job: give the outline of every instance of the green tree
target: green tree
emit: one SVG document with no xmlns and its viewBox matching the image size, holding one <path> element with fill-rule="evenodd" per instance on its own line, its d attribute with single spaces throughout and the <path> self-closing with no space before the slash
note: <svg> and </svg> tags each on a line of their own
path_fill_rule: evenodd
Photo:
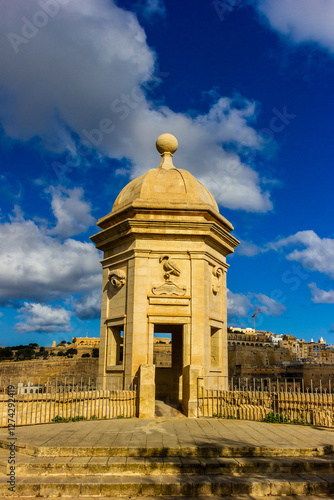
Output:
<svg viewBox="0 0 334 500">
<path fill-rule="evenodd" d="M 13 352 L 10 347 L 6 347 L 4 348 L 0 348 L 0 360 L 7 359 L 11 359 L 13 356 Z"/>
<path fill-rule="evenodd" d="M 31 359 L 35 356 L 35 352 L 33 348 L 29 347 L 24 347 L 26 348 L 19 349 L 16 353 L 16 359 L 19 360 L 24 360 Z"/>
<path fill-rule="evenodd" d="M 81 357 L 84 358 L 89 358 L 90 356 L 90 354 L 88 353 L 84 353 L 84 355 L 83 353 Z"/>
<path fill-rule="evenodd" d="M 69 348 L 65 353 L 65 355 L 73 355 L 77 354 L 77 349 L 73 348 Z"/>
</svg>

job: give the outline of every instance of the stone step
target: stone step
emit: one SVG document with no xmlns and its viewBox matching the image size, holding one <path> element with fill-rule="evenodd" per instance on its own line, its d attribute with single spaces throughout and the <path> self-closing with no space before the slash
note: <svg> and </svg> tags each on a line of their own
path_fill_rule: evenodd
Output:
<svg viewBox="0 0 334 500">
<path fill-rule="evenodd" d="M 19 475 L 39 475 L 43 474 L 52 475 L 65 475 L 114 474 L 126 475 L 130 473 L 136 474 L 151 475 L 194 474 L 200 475 L 211 474 L 217 475 L 224 474 L 237 475 L 255 473 L 276 473 L 287 474 L 310 473 L 334 473 L 334 453 L 323 457 L 288 458 L 274 457 L 270 458 L 258 457 L 232 457 L 228 458 L 222 457 L 215 458 L 163 457 L 57 457 L 53 458 L 47 457 L 33 457 L 17 453 L 16 458 L 16 470 Z M 0 471 L 7 474 L 10 466 L 7 462 L 7 457 L 0 453 Z"/>
<path fill-rule="evenodd" d="M 0 476 L 0 495 L 4 497 L 14 497 L 21 498 L 25 496 L 40 497 L 57 497 L 97 497 L 140 496 L 144 497 L 171 496 L 203 497 L 212 495 L 223 496 L 251 495 L 255 498 L 275 496 L 312 495 L 334 495 L 334 478 L 333 474 L 306 475 L 302 474 L 292 476 L 275 474 L 265 475 L 257 474 L 240 477 L 234 477 L 221 475 L 189 476 L 153 476 L 135 475 L 105 476 L 96 474 L 92 476 L 79 477 L 75 476 L 42 476 L 32 477 L 17 476 L 15 492 L 8 491 L 7 476 Z"/>
<path fill-rule="evenodd" d="M 167 404 L 164 402 L 160 400 L 156 400 L 155 403 L 155 418 L 161 418 L 159 417 L 168 418 L 172 417 L 175 418 L 186 418 L 186 416 L 182 413 L 181 409 L 181 405 L 177 404 L 173 404 L 171 403 Z"/>
<path fill-rule="evenodd" d="M 283 496 L 284 500 L 334 500 L 334 495 L 298 495 L 296 496 Z M 253 495 L 246 495 L 242 495 L 228 496 L 224 496 L 224 500 L 255 500 Z M 91 500 L 97 499 L 100 500 L 116 500 L 108 496 L 96 496 L 92 497 L 78 496 L 70 496 L 71 500 L 82 500 L 82 498 L 88 498 Z M 176 496 L 146 496 L 144 500 L 157 500 L 157 498 L 160 500 L 175 500 Z M 221 496 L 212 495 L 208 496 L 200 496 L 201 500 L 220 500 L 223 498 Z M 282 500 L 282 496 L 275 496 L 277 495 L 268 497 L 271 500 Z M 31 500 L 32 496 L 20 496 L 20 500 Z M 198 500 L 199 496 L 188 496 L 186 500 Z M 131 496 L 131 500 L 138 500 L 144 497 Z M 1 496 L 0 500 L 8 500 L 8 497 Z"/>
<path fill-rule="evenodd" d="M 54 447 L 38 446 L 22 444 L 18 442 L 16 446 L 16 451 L 33 456 L 64 457 L 85 457 L 89 456 L 104 457 L 177 457 L 250 457 L 319 457 L 334 452 L 334 445 L 329 445 L 305 448 L 250 446 L 203 446 L 151 447 L 132 447 L 127 445 L 115 447 L 106 447 L 92 446 L 88 447 L 74 446 L 69 447 L 63 446 Z M 0 440 L 0 449 L 8 450 L 9 446 L 8 442 Z"/>
</svg>

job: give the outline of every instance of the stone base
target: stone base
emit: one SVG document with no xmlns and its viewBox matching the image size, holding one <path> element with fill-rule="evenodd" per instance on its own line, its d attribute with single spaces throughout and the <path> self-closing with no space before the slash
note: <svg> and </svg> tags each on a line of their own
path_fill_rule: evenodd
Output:
<svg viewBox="0 0 334 500">
<path fill-rule="evenodd" d="M 154 418 L 155 414 L 155 365 L 145 364 L 141 364 L 139 372 L 139 387 L 138 410 L 138 418 Z"/>
<path fill-rule="evenodd" d="M 187 417 L 198 417 L 197 385 L 197 381 L 198 377 L 202 375 L 202 367 L 198 365 L 189 365 L 183 368 L 183 411 Z"/>
</svg>

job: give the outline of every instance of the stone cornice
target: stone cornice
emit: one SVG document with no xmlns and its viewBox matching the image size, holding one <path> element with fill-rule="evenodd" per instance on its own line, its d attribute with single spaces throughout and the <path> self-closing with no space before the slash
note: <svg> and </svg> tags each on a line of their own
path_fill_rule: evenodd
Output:
<svg viewBox="0 0 334 500">
<path fill-rule="evenodd" d="M 156 251 L 139 249 L 131 249 L 116 255 L 110 256 L 103 259 L 100 262 L 103 268 L 107 268 L 111 266 L 120 265 L 127 262 L 131 259 L 140 257 L 147 256 L 147 257 L 153 253 L 156 255 L 161 255 L 165 253 L 165 251 L 160 252 Z M 207 251 L 199 250 L 184 250 L 183 252 L 179 250 L 170 250 L 169 253 L 171 255 L 176 255 L 180 258 L 184 258 L 186 254 L 190 259 L 195 260 L 200 260 L 205 259 L 209 264 L 214 265 L 218 265 L 227 271 L 230 265 L 218 259 L 213 255 Z"/>
<path fill-rule="evenodd" d="M 128 219 L 101 231 L 90 238 L 100 250 L 107 249 L 110 244 L 133 235 L 142 235 L 155 237 L 163 234 L 164 239 L 175 236 L 188 239 L 190 235 L 194 237 L 216 240 L 216 244 L 220 249 L 223 244 L 227 253 L 232 253 L 234 249 L 239 243 L 237 239 L 216 222 L 201 221 L 169 220 L 166 224 L 164 220 L 144 219 Z"/>
<path fill-rule="evenodd" d="M 218 212 L 212 209 L 210 205 L 196 204 L 191 204 L 187 203 L 181 204 L 169 203 L 167 206 L 165 202 L 160 205 L 156 203 L 153 205 L 150 203 L 139 203 L 133 202 L 119 210 L 121 211 L 112 212 L 103 217 L 98 220 L 97 225 L 103 229 L 107 229 L 109 227 L 118 223 L 123 220 L 130 218 L 134 218 L 136 214 L 144 214 L 169 217 L 182 216 L 190 217 L 199 215 L 215 220 L 229 232 L 235 229 L 233 225 L 223 216 Z"/>
</svg>

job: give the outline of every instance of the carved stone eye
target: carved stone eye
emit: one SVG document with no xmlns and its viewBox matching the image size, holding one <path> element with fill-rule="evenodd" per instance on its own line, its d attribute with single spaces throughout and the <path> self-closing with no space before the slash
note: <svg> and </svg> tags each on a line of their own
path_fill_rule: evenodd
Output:
<svg viewBox="0 0 334 500">
<path fill-rule="evenodd" d="M 118 280 L 114 278 L 111 281 L 112 285 L 116 288 L 120 288 L 122 285 L 122 283 Z"/>
<path fill-rule="evenodd" d="M 126 277 L 125 272 L 119 269 L 115 269 L 117 270 L 109 270 L 108 277 L 109 281 L 114 288 L 116 289 L 120 289 L 124 285 L 126 281 Z"/>
</svg>

